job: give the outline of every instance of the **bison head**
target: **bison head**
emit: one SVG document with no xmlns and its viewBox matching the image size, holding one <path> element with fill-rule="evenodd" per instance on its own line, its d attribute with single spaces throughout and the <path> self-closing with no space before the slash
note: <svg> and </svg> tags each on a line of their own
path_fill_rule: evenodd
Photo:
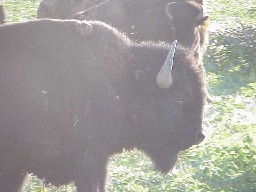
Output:
<svg viewBox="0 0 256 192">
<path fill-rule="evenodd" d="M 175 164 L 179 152 L 201 142 L 204 138 L 202 131 L 202 122 L 203 106 L 205 98 L 204 93 L 204 88 L 202 80 L 202 73 L 195 60 L 188 50 L 180 47 L 176 47 L 177 42 L 175 41 L 172 45 L 163 66 L 160 67 L 155 64 L 159 62 L 159 56 L 155 55 L 154 50 L 150 54 L 150 60 L 147 60 L 145 68 L 140 70 L 136 75 L 138 82 L 141 86 L 143 93 L 141 104 L 139 122 L 139 127 L 144 130 L 138 133 L 139 139 L 139 148 L 146 152 L 153 160 L 157 169 L 164 173 L 169 172 Z M 162 49 L 157 46 L 157 50 Z M 146 57 L 144 54 L 144 60 Z"/>
<path fill-rule="evenodd" d="M 176 39 L 182 39 L 182 45 L 190 48 L 194 46 L 199 42 L 201 46 L 205 43 L 204 41 L 206 34 L 206 27 L 207 23 L 206 23 L 209 17 L 206 15 L 206 11 L 204 5 L 200 3 L 198 3 L 191 1 L 186 1 L 178 3 L 176 2 L 172 2 L 166 5 L 165 10 L 166 14 L 168 17 L 172 22 L 175 35 Z"/>
</svg>

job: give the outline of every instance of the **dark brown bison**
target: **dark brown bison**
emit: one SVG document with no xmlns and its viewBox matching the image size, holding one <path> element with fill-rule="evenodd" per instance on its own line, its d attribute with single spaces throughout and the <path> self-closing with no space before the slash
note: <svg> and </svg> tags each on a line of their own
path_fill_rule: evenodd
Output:
<svg viewBox="0 0 256 192">
<path fill-rule="evenodd" d="M 77 12 L 85 10 L 102 2 L 106 0 L 42 0 L 39 5 L 37 12 L 37 18 L 48 18 L 63 19 L 67 19 L 71 15 Z"/>
<path fill-rule="evenodd" d="M 1 3 L 1 0 L 0 2 L 0 25 L 4 23 L 5 23 L 5 16 L 3 6 Z"/>
<path fill-rule="evenodd" d="M 109 0 L 85 11 L 75 14 L 72 18 L 78 19 L 95 20 L 99 20 L 107 23 L 115 27 L 128 34 L 129 37 L 135 40 L 142 41 L 147 40 L 158 41 L 171 42 L 177 39 L 179 43 L 186 47 L 192 48 L 197 56 L 199 57 L 202 50 L 201 49 L 205 43 L 205 41 L 207 34 L 205 26 L 208 19 L 203 4 L 197 3 L 193 1 L 182 1 L 169 3 L 170 0 L 116 0 Z"/>
<path fill-rule="evenodd" d="M 84 1 L 74 1 L 77 5 L 73 5 L 70 0 L 63 1 L 57 0 L 43 0 L 38 9 L 38 18 L 58 18 L 63 19 L 70 18 L 82 20 L 84 19 L 89 20 L 99 20 L 109 24 L 117 28 L 121 31 L 126 33 L 132 39 L 138 41 L 158 41 L 171 42 L 177 39 L 179 43 L 188 48 L 192 48 L 195 55 L 201 62 L 205 44 L 208 38 L 208 34 L 206 30 L 208 17 L 206 13 L 204 2 L 201 0 L 196 1 L 186 0 L 173 1 L 171 0 L 107 0 L 95 6 L 85 9 L 86 6 L 82 6 L 81 3 L 94 2 L 90 0 Z M 69 10 L 77 10 L 77 7 L 82 7 L 86 10 L 84 11 L 76 13 L 71 16 L 70 12 L 75 13 Z"/>
<path fill-rule="evenodd" d="M 78 4 L 82 2 L 91 2 L 91 0 L 84 1 L 78 0 L 73 2 L 69 0 L 64 1 L 62 0 L 43 0 L 38 9 L 38 18 L 53 18 L 66 19 L 71 17 L 77 19 L 98 20 L 103 21 L 115 27 L 128 34 L 130 38 L 141 41 L 146 40 L 171 42 L 176 39 L 185 46 L 190 47 L 197 43 L 197 39 L 204 38 L 206 34 L 205 28 L 203 27 L 208 18 L 206 15 L 205 6 L 201 0 L 200 2 L 181 0 L 176 2 L 169 0 L 107 0 L 93 7 L 79 5 L 86 11 L 74 14 L 74 11 L 67 11 L 77 9 L 76 6 L 71 4 Z M 61 11 L 62 7 L 66 7 L 65 11 Z M 75 15 L 71 16 L 70 12 L 71 12 Z M 201 45 L 204 43 L 201 40 Z M 174 31 L 171 30 L 172 27 Z"/>
<path fill-rule="evenodd" d="M 203 108 L 205 97 L 201 70 L 189 50 L 178 46 L 175 52 L 175 44 L 171 46 L 164 43 L 145 42 L 138 44 L 131 41 L 125 35 L 108 25 L 97 21 L 83 22 L 71 20 L 62 21 L 58 20 L 36 20 L 23 23 L 9 24 L 0 26 L 0 152 L 0 181 L 1 191 L 8 192 L 17 192 L 22 182 L 25 173 L 31 172 L 57 186 L 74 181 L 78 192 L 89 192 L 104 191 L 106 167 L 110 156 L 123 150 L 136 148 L 145 152 L 153 161 L 157 169 L 164 173 L 169 172 L 175 164 L 179 152 L 203 141 L 202 126 Z"/>
</svg>

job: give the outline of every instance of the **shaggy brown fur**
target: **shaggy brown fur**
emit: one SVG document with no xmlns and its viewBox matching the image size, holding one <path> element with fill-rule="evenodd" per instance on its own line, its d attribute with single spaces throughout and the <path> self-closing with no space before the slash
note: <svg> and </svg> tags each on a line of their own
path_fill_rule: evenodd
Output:
<svg viewBox="0 0 256 192">
<path fill-rule="evenodd" d="M 171 87 L 167 89 L 162 89 L 157 86 L 155 79 L 165 59 L 170 47 L 166 44 L 152 42 L 137 44 L 131 41 L 123 34 L 106 24 L 94 21 L 81 23 L 74 21 L 44 20 L 37 20 L 23 23 L 11 24 L 0 26 L 0 155 L 0 181 L 1 191 L 8 192 L 17 192 L 22 182 L 24 174 L 30 172 L 57 186 L 74 181 L 78 192 L 89 192 L 104 191 L 105 176 L 107 163 L 110 156 L 123 150 L 136 148 L 147 153 L 154 163 L 157 169 L 164 173 L 172 169 L 177 159 L 179 152 L 203 141 L 202 126 L 202 119 L 204 99 L 204 88 L 202 80 L 202 72 L 188 49 L 177 47 L 172 74 L 174 79 Z"/>
</svg>

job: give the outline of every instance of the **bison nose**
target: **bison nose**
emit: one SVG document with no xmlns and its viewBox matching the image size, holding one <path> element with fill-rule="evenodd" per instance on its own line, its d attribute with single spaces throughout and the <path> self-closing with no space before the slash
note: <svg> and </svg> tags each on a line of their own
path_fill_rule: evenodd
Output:
<svg viewBox="0 0 256 192">
<path fill-rule="evenodd" d="M 181 150 L 185 150 L 189 148 L 194 145 L 198 145 L 199 144 L 204 140 L 205 136 L 202 131 L 202 129 L 200 130 L 193 130 L 193 134 L 192 135 L 190 131 L 188 135 L 187 134 L 188 138 L 188 139 L 182 142 L 182 145 Z"/>
</svg>

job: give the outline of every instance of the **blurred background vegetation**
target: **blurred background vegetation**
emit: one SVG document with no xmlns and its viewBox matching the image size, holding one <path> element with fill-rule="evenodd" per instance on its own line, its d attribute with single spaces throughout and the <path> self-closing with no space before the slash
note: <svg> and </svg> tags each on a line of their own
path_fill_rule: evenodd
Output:
<svg viewBox="0 0 256 192">
<path fill-rule="evenodd" d="M 204 122 L 206 135 L 205 141 L 198 146 L 196 146 L 182 153 L 175 168 L 172 173 L 164 176 L 154 171 L 153 165 L 149 158 L 139 151 L 125 152 L 119 155 L 112 157 L 108 167 L 109 173 L 107 183 L 108 191 L 113 192 L 179 192 L 256 192 L 256 58 L 256 0 L 237 0 L 233 1 L 219 0 L 207 0 L 207 5 L 210 18 L 210 23 L 209 27 L 210 37 L 209 45 L 204 58 L 204 63 L 206 70 L 209 90 L 215 101 L 207 105 Z M 4 0 L 6 11 L 7 22 L 13 22 L 22 21 L 35 18 L 37 8 L 39 4 L 39 0 Z M 23 192 L 53 192 L 57 191 L 66 192 L 72 192 L 76 189 L 72 184 L 68 186 L 63 186 L 57 190 L 54 186 L 44 186 L 43 182 L 32 175 L 28 175 L 26 182 L 23 188 Z"/>
</svg>

